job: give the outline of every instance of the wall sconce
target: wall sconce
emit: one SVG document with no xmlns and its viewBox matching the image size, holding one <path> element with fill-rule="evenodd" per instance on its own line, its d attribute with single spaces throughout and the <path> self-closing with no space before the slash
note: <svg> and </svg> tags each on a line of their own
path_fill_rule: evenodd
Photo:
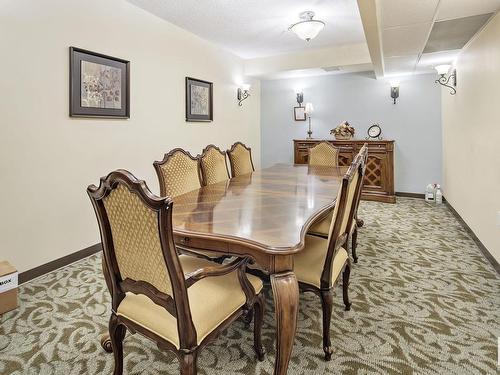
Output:
<svg viewBox="0 0 500 375">
<path fill-rule="evenodd" d="M 296 92 L 296 98 L 297 102 L 299 105 L 299 107 L 301 107 L 303 102 L 303 93 L 301 90 Z"/>
<path fill-rule="evenodd" d="M 452 73 L 446 79 L 446 74 L 447 74 L 451 66 L 452 65 L 439 65 L 435 67 L 436 70 L 440 76 L 435 82 L 441 85 L 450 89 L 450 94 L 455 96 L 456 92 L 455 88 L 457 83 L 456 73 L 456 69 L 453 69 Z M 449 83 L 451 78 L 452 81 L 451 86 Z"/>
<path fill-rule="evenodd" d="M 393 104 L 396 104 L 396 101 L 399 96 L 399 85 L 400 85 L 399 81 L 390 81 L 391 89 L 390 95 L 393 100 Z"/>
<path fill-rule="evenodd" d="M 238 105 L 241 106 L 242 106 L 242 102 L 250 96 L 249 90 L 250 90 L 251 85 L 249 84 L 243 84 L 242 86 L 238 88 L 237 95 Z"/>
</svg>

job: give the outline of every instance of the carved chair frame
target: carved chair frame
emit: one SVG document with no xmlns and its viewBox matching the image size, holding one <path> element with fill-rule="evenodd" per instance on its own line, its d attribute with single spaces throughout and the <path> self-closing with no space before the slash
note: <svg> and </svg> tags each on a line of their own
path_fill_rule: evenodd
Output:
<svg viewBox="0 0 500 375">
<path fill-rule="evenodd" d="M 125 170 L 117 170 L 101 178 L 99 187 L 91 184 L 87 190 L 97 216 L 103 247 L 103 272 L 112 297 L 112 311 L 109 323 L 111 346 L 104 349 L 112 349 L 115 359 L 114 375 L 123 373 L 123 341 L 127 328 L 133 333 L 137 332 L 156 342 L 159 349 L 173 351 L 179 359 L 182 375 L 196 375 L 196 361 L 199 351 L 206 345 L 211 342 L 235 320 L 241 316 L 246 315 L 255 306 L 256 314 L 254 336 L 254 348 L 260 361 L 264 355 L 260 333 L 262 325 L 264 298 L 262 294 L 257 295 L 245 272 L 249 258 L 239 258 L 226 265 L 215 265 L 202 268 L 185 275 L 182 268 L 173 240 L 172 221 L 172 201 L 168 198 L 159 198 L 151 193 L 144 181 L 136 179 L 131 173 Z M 140 280 L 122 279 L 115 254 L 111 228 L 103 201 L 120 183 L 126 186 L 130 192 L 137 195 L 146 207 L 158 213 L 158 222 L 160 241 L 163 255 L 172 286 L 172 291 L 174 298 L 160 291 L 149 283 Z M 201 279 L 208 277 L 225 275 L 237 269 L 238 279 L 246 298 L 246 303 L 225 320 L 198 344 L 196 331 L 191 314 L 187 289 Z M 118 306 L 125 297 L 126 292 L 145 295 L 177 319 L 179 350 L 175 345 L 131 320 L 117 314 Z"/>
</svg>

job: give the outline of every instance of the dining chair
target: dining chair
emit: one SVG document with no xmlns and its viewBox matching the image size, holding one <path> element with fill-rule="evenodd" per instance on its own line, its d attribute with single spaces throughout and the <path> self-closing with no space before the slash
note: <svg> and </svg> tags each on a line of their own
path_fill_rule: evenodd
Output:
<svg viewBox="0 0 500 375">
<path fill-rule="evenodd" d="M 358 262 L 357 249 L 358 228 L 360 228 L 364 225 L 364 221 L 358 218 L 358 211 L 359 205 L 361 198 L 362 188 L 363 190 L 364 177 L 361 182 L 361 186 L 355 199 L 355 207 L 354 216 L 349 233 L 349 237 L 351 240 L 351 253 L 355 264 Z M 365 143 L 358 153 L 359 158 L 361 159 L 362 172 L 363 178 L 366 170 L 366 166 L 368 155 L 368 145 Z"/>
<path fill-rule="evenodd" d="M 208 145 L 202 152 L 200 159 L 200 164 L 202 175 L 202 181 L 203 185 L 207 185 L 216 183 L 227 180 L 230 178 L 227 167 L 226 155 L 226 151 L 221 151 L 217 146 L 213 145 Z"/>
<path fill-rule="evenodd" d="M 351 304 L 348 297 L 348 289 L 351 265 L 349 257 L 345 247 L 347 242 L 348 230 L 354 217 L 355 203 L 354 201 L 361 184 L 363 174 L 359 157 L 357 162 L 353 163 L 342 180 L 333 213 L 333 218 L 330 225 L 328 238 L 323 238 L 311 235 L 305 235 L 305 247 L 294 256 L 294 271 L 299 283 L 300 289 L 305 292 L 310 291 L 318 295 L 321 299 L 323 319 L 323 348 L 326 361 L 330 360 L 333 352 L 330 337 L 330 327 L 333 303 L 332 292 L 342 273 L 343 291 L 343 300 L 346 310 L 350 310 Z"/>
<path fill-rule="evenodd" d="M 308 164 L 312 166 L 329 166 L 334 167 L 338 166 L 338 162 L 339 152 L 338 148 L 334 146 L 330 143 L 326 141 L 322 141 L 313 147 L 309 148 L 308 153 Z"/>
<path fill-rule="evenodd" d="M 179 359 L 181 375 L 193 375 L 197 373 L 197 358 L 203 347 L 213 340 L 235 320 L 254 308 L 255 312 L 254 346 L 258 359 L 262 361 L 264 354 L 261 337 L 264 303 L 261 280 L 245 273 L 248 258 L 239 258 L 225 265 L 218 265 L 199 258 L 178 254 L 173 242 L 172 213 L 173 202 L 168 198 L 159 198 L 151 193 L 144 181 L 138 180 L 126 170 L 117 170 L 102 178 L 99 187 L 91 185 L 87 190 L 95 211 L 100 229 L 105 265 L 106 278 L 110 286 L 112 308 L 109 323 L 109 331 L 114 359 L 114 375 L 123 374 L 123 342 L 127 329 L 132 333 L 139 333 L 155 342 L 160 349 L 174 352 Z"/>
<path fill-rule="evenodd" d="M 235 142 L 232 146 L 227 152 L 228 157 L 230 162 L 231 172 L 232 177 L 236 177 L 242 175 L 249 174 L 255 170 L 252 159 L 251 154 L 251 148 L 247 147 L 247 146 L 240 142 Z"/>
<path fill-rule="evenodd" d="M 364 224 L 363 220 L 358 219 L 357 212 L 360 202 L 363 183 L 362 179 L 361 186 L 355 199 L 355 216 L 350 228 L 349 235 L 352 244 L 350 249 L 355 264 L 358 262 L 357 251 L 357 244 L 358 228 L 362 227 Z M 328 238 L 329 234 L 329 230 L 333 215 L 333 210 L 324 218 L 316 222 L 309 228 L 308 233 L 314 235 L 325 238 Z M 363 176 L 365 175 L 366 163 L 368 152 L 368 147 L 365 143 L 359 152 L 352 163 L 360 162 L 362 167 Z"/>
<path fill-rule="evenodd" d="M 176 148 L 165 154 L 163 160 L 154 162 L 153 164 L 158 177 L 160 189 L 160 195 L 163 197 L 173 197 L 201 188 L 201 174 L 199 166 L 199 156 L 194 157 L 188 152 L 180 148 Z"/>
<path fill-rule="evenodd" d="M 154 162 L 153 165 L 158 177 L 161 197 L 166 197 L 173 198 L 191 191 L 198 189 L 202 186 L 201 181 L 200 160 L 199 156 L 194 157 L 188 152 L 180 148 L 176 148 L 165 154 L 163 160 Z M 207 251 L 182 248 L 181 250 L 185 253 L 205 258 L 220 263 L 226 258 L 225 254 L 216 252 Z"/>
</svg>

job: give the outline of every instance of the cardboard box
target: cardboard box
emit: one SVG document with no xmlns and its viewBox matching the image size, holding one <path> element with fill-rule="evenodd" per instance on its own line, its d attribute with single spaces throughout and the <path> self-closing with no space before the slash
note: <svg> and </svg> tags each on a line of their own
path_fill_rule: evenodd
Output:
<svg viewBox="0 0 500 375">
<path fill-rule="evenodd" d="M 12 266 L 9 262 L 5 261 L 0 261 L 0 315 L 6 312 L 18 308 L 18 273 L 15 267 Z"/>
</svg>

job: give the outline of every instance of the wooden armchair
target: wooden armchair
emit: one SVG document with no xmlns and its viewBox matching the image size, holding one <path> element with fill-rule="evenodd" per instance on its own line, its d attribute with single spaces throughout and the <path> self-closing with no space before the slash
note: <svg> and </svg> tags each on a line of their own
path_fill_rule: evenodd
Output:
<svg viewBox="0 0 500 375">
<path fill-rule="evenodd" d="M 249 174 L 255 170 L 252 159 L 251 154 L 251 149 L 242 143 L 240 142 L 235 142 L 232 146 L 227 152 L 229 158 L 231 169 L 231 173 L 232 177 L 236 177 L 242 175 Z"/>
<path fill-rule="evenodd" d="M 202 175 L 202 179 L 203 185 L 207 185 L 216 183 L 227 180 L 230 178 L 227 167 L 226 155 L 226 151 L 222 151 L 216 146 L 212 145 L 208 145 L 202 152 L 200 159 L 200 164 Z"/>
<path fill-rule="evenodd" d="M 325 166 L 334 167 L 338 166 L 338 162 L 339 150 L 330 143 L 325 141 L 322 141 L 313 147 L 308 149 L 308 164 L 312 166 Z"/>
<path fill-rule="evenodd" d="M 352 240 L 351 252 L 354 262 L 357 263 L 358 259 L 356 251 L 357 245 L 357 236 L 358 228 L 363 226 L 364 222 L 357 217 L 357 212 L 361 196 L 363 180 L 361 182 L 361 186 L 355 199 L 355 216 L 350 228 L 349 236 Z M 328 239 L 331 220 L 332 222 L 333 212 L 330 212 L 325 218 L 315 223 L 309 228 L 308 233 L 314 235 Z M 368 147 L 366 143 L 361 149 L 354 159 L 353 164 L 357 162 L 361 164 L 363 177 L 364 176 L 366 167 L 366 161 L 368 154 Z"/>
<path fill-rule="evenodd" d="M 329 231 L 328 239 L 310 235 L 305 235 L 305 248 L 294 256 L 294 271 L 302 291 L 311 291 L 320 296 L 322 305 L 323 321 L 323 348 L 326 360 L 331 360 L 332 350 L 330 336 L 330 324 L 333 304 L 332 291 L 343 272 L 343 299 L 346 311 L 350 309 L 351 304 L 348 297 L 348 288 L 350 272 L 350 259 L 345 248 L 348 235 L 348 230 L 354 217 L 355 205 L 354 201 L 361 186 L 362 174 L 361 162 L 354 162 L 342 180 L 341 187 L 338 194 Z"/>
<path fill-rule="evenodd" d="M 101 179 L 99 188 L 91 184 L 87 190 L 97 216 L 103 245 L 105 271 L 112 298 L 112 310 L 109 322 L 109 331 L 115 363 L 114 375 L 123 374 L 123 342 L 127 328 L 133 333 L 137 332 L 156 342 L 160 349 L 173 351 L 179 359 L 181 375 L 192 375 L 197 373 L 197 356 L 201 349 L 214 339 L 236 319 L 245 314 L 255 306 L 255 318 L 254 345 L 259 361 L 264 357 L 260 334 L 262 322 L 264 303 L 261 280 L 245 273 L 247 258 L 239 259 L 222 266 L 198 258 L 177 254 L 173 241 L 172 222 L 172 201 L 168 198 L 158 198 L 151 193 L 144 182 L 137 179 L 127 171 L 118 170 Z"/>
</svg>

